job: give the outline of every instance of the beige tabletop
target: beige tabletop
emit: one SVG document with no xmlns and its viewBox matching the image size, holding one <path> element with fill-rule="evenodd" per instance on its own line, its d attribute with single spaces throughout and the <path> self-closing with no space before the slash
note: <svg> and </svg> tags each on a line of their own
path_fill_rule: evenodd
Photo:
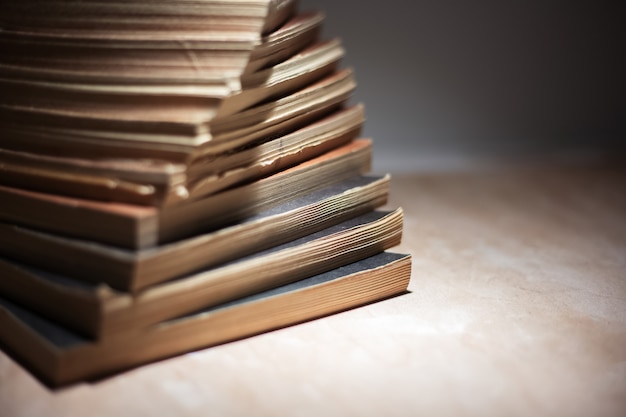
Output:
<svg viewBox="0 0 626 417">
<path fill-rule="evenodd" d="M 0 350 L 0 416 L 196 416 L 219 415 L 264 416 L 395 416 L 422 415 L 466 416 L 626 416 L 626 171 L 603 169 L 519 169 L 509 170 L 484 170 L 472 173 L 394 175 L 391 206 L 401 205 L 406 213 L 404 242 L 399 249 L 414 255 L 410 293 L 344 313 L 144 366 L 103 380 L 79 384 L 51 392 Z"/>
</svg>

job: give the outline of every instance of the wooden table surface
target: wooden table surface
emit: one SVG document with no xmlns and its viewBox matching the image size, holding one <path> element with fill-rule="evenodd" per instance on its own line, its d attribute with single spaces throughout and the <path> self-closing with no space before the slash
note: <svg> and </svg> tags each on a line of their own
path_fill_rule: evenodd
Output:
<svg viewBox="0 0 626 417">
<path fill-rule="evenodd" d="M 597 168 L 581 169 L 485 170 L 473 173 L 422 174 L 393 176 L 391 206 L 401 205 L 406 213 L 404 242 L 399 249 L 413 254 L 413 271 L 409 294 L 315 321 L 144 366 L 106 379 L 50 391 L 0 351 L 0 416 L 195 416 L 218 415 L 267 416 L 403 416 L 407 415 L 552 416 L 626 416 L 626 171 Z"/>
</svg>

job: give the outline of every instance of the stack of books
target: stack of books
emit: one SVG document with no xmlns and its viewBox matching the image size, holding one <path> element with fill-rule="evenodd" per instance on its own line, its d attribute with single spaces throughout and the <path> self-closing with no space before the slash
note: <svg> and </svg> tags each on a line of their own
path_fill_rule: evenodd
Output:
<svg viewBox="0 0 626 417">
<path fill-rule="evenodd" d="M 323 14 L 300 12 L 293 0 L 79 1 L 24 0 L 3 3 L 0 18 L 0 326 L 1 346 L 46 382 L 56 385 L 96 377 L 151 361 L 297 323 L 393 296 L 406 290 L 410 276 L 410 256 L 385 251 L 401 242 L 402 210 L 381 211 L 389 191 L 389 177 L 365 175 L 370 171 L 371 142 L 358 137 L 364 120 L 363 107 L 347 103 L 355 87 L 352 72 L 339 66 L 344 53 L 339 40 L 320 40 Z"/>
</svg>

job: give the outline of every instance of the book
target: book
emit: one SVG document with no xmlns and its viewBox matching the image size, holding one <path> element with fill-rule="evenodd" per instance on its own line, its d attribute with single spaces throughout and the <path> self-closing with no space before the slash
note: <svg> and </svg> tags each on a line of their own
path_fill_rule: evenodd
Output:
<svg viewBox="0 0 626 417">
<path fill-rule="evenodd" d="M 267 137 L 278 136 L 282 132 L 290 132 L 320 118 L 341 106 L 352 95 L 355 85 L 351 69 L 342 69 L 277 99 L 261 103 L 234 114 L 206 122 L 207 114 L 193 115 L 190 107 L 179 101 L 170 108 L 160 111 L 161 102 L 151 104 L 155 97 L 140 95 L 136 92 L 128 92 L 124 107 L 118 109 L 115 105 L 98 117 L 90 113 L 92 106 L 86 106 L 84 111 L 51 109 L 36 110 L 27 106 L 15 106 L 0 103 L 0 147 L 25 152 L 49 154 L 59 153 L 66 156 L 85 157 L 94 159 L 107 158 L 127 159 L 131 158 L 163 160 L 172 163 L 192 163 L 194 159 L 208 155 L 216 155 L 248 145 Z M 200 102 L 197 107 L 204 113 L 210 106 Z M 158 112 L 146 120 L 146 114 L 152 111 Z M 189 120 L 176 119 L 177 114 Z M 77 102 L 82 97 L 74 97 Z M 134 114 L 138 120 L 133 120 Z"/>
<path fill-rule="evenodd" d="M 12 224 L 0 223 L 0 255 L 72 278 L 103 284 L 122 291 L 135 292 L 148 286 L 205 268 L 211 267 L 292 240 L 302 237 L 358 215 L 364 214 L 386 203 L 389 186 L 389 177 L 357 176 L 276 206 L 233 225 L 208 233 L 143 250 L 130 250 L 97 243 L 86 240 L 69 238 L 22 227 Z M 0 275 L 0 286 L 9 279 L 10 273 L 6 271 Z M 24 280 L 19 279 L 9 286 L 26 285 Z"/>
<path fill-rule="evenodd" d="M 96 343 L 3 298 L 0 298 L 0 343 L 36 375 L 51 385 L 60 385 L 105 375 L 144 363 L 261 333 L 317 318 L 401 294 L 407 290 L 411 271 L 410 256 L 384 252 L 361 261 L 222 305 L 202 310 L 146 328 L 143 333 Z"/>
<path fill-rule="evenodd" d="M 161 206 L 175 204 L 218 192 L 234 185 L 270 175 L 345 144 L 358 137 L 364 120 L 363 106 L 358 105 L 345 109 L 336 111 L 321 119 L 277 138 L 238 151 L 217 156 L 210 155 L 196 159 L 190 164 L 173 164 L 158 160 L 100 159 L 96 160 L 47 155 L 0 149 L 0 183 L 8 186 L 88 199 L 122 202 L 132 204 Z"/>
<path fill-rule="evenodd" d="M 118 203 L 100 202 L 0 186 L 0 221 L 26 226 L 63 235 L 77 237 L 118 246 L 137 249 L 151 247 L 236 223 L 248 217 L 287 201 L 369 171 L 371 156 L 371 141 L 363 139 L 358 139 L 293 167 L 257 181 L 248 183 L 207 197 L 160 209 Z"/>
<path fill-rule="evenodd" d="M 299 13 L 295 0 L 184 0 L 174 3 L 149 0 L 23 0 L 5 4 L 0 19 L 0 91 L 0 261 L 0 346 L 16 355 L 29 369 L 53 384 L 64 384 L 300 322 L 402 293 L 410 278 L 410 256 L 384 252 L 402 241 L 403 210 L 382 211 L 378 208 L 387 201 L 389 178 L 364 176 L 371 168 L 371 140 L 359 138 L 364 119 L 363 105 L 348 105 L 356 86 L 352 70 L 339 68 L 345 52 L 339 39 L 320 40 L 323 13 Z"/>
<path fill-rule="evenodd" d="M 315 43 L 323 15 L 306 13 L 294 17 L 265 38 L 251 50 L 245 69 L 240 68 L 232 75 L 221 65 L 199 63 L 197 46 L 171 45 L 155 49 L 153 54 L 164 54 L 173 50 L 184 54 L 166 65 L 155 63 L 156 58 L 145 59 L 146 68 L 124 62 L 128 57 L 142 52 L 146 46 L 126 45 L 127 39 L 115 47 L 103 42 L 110 50 L 100 56 L 92 56 L 87 53 L 93 42 L 80 38 L 77 42 L 88 50 L 67 52 L 70 62 L 59 68 L 54 63 L 61 51 L 57 47 L 71 45 L 71 37 L 61 36 L 44 47 L 55 52 L 52 62 L 28 63 L 14 63 L 0 64 L 0 88 L 7 93 L 0 102 L 0 144 L 2 148 L 49 154 L 51 149 L 62 150 L 61 154 L 99 159 L 104 157 L 121 158 L 186 158 L 198 145 L 203 144 L 202 154 L 221 152 L 242 145 L 245 141 L 229 144 L 224 142 L 223 125 L 235 130 L 243 128 L 251 120 L 238 112 L 270 99 L 278 99 L 310 85 L 333 72 L 344 53 L 338 40 Z M 14 39 L 10 29 L 3 28 L 4 41 L 0 35 L 0 50 L 11 50 L 12 44 L 33 43 L 41 48 L 37 41 L 28 42 L 21 38 L 32 33 L 19 32 Z M 27 48 L 17 49 L 16 57 L 32 58 L 41 55 Z M 93 66 L 95 70 L 84 69 L 81 64 Z M 135 75 L 125 73 L 134 68 L 138 71 Z M 101 62 L 103 58 L 112 59 L 113 63 Z M 320 105 L 334 100 L 316 101 Z M 290 9 L 293 2 L 285 2 Z"/>
<path fill-rule="evenodd" d="M 169 78 L 156 86 L 146 80 L 116 80 L 117 85 L 102 85 L 104 81 L 92 80 L 94 93 L 87 93 L 86 81 L 66 84 L 58 82 L 53 83 L 36 80 L 0 80 L 0 86 L 10 95 L 0 102 L 0 126 L 6 131 L 28 139 L 32 150 L 46 150 L 37 143 L 37 131 L 54 138 L 63 132 L 74 133 L 74 141 L 87 147 L 90 138 L 106 138 L 120 142 L 127 140 L 145 145 L 179 148 L 188 152 L 203 144 L 203 151 L 215 153 L 231 149 L 244 144 L 243 140 L 231 144 L 225 143 L 230 137 L 224 130 L 225 125 L 233 131 L 250 126 L 250 118 L 238 113 L 244 109 L 276 99 L 284 107 L 285 97 L 307 87 L 316 88 L 318 93 L 330 91 L 326 85 L 335 80 L 330 78 L 343 54 L 341 46 L 337 40 L 320 42 L 298 53 L 284 62 L 242 77 L 242 91 L 234 91 L 221 87 L 213 87 L 205 76 L 197 80 L 180 80 Z M 0 143 L 4 147 L 19 147 L 20 143 L 11 138 L 4 138 Z M 312 92 L 308 88 L 290 100 L 307 98 Z M 52 74 L 43 73 L 37 76 L 43 80 L 51 80 Z M 11 77 L 6 68 L 0 67 L 0 76 Z M 330 79 L 324 83 L 318 83 L 323 77 Z M 129 143 L 129 152 L 135 150 Z M 91 157 L 100 157 L 92 152 Z"/>
<path fill-rule="evenodd" d="M 25 0 L 18 2 L 3 2 L 0 25 L 4 28 L 0 43 L 3 53 L 3 61 L 33 67 L 54 67 L 54 63 L 62 68 L 75 67 L 99 70 L 98 64 L 105 65 L 111 73 L 126 71 L 129 66 L 153 64 L 169 54 L 170 61 L 189 64 L 191 55 L 199 69 L 218 65 L 226 75 L 231 71 L 240 72 L 248 63 L 250 51 L 261 41 L 261 36 L 273 32 L 294 14 L 296 7 L 295 0 L 276 0 L 226 1 L 222 0 L 182 1 L 172 3 L 149 1 L 126 1 L 112 0 L 105 3 L 96 0 L 62 1 Z"/>
<path fill-rule="evenodd" d="M 181 39 L 180 33 L 173 35 L 171 40 L 144 39 L 142 46 L 137 39 L 141 32 L 136 32 L 134 40 L 115 41 L 94 37 L 94 31 L 88 32 L 91 37 L 53 36 L 21 31 L 16 33 L 7 28 L 0 40 L 0 48 L 5 54 L 0 69 L 3 85 L 9 89 L 19 86 L 31 87 L 25 94 L 6 98 L 8 102 L 15 104 L 33 101 L 44 108 L 50 108 L 56 99 L 71 98 L 65 95 L 81 86 L 82 97 L 93 106 L 112 104 L 110 94 L 97 86 L 108 83 L 121 87 L 123 78 L 137 83 L 133 91 L 146 92 L 146 87 L 150 85 L 155 93 L 155 86 L 160 86 L 162 104 L 169 104 L 167 98 L 200 96 L 204 93 L 212 92 L 214 98 L 224 97 L 229 103 L 232 94 L 239 94 L 249 77 L 258 78 L 258 73 L 266 72 L 269 68 L 291 58 L 317 40 L 323 17 L 320 13 L 303 13 L 295 16 L 274 31 L 262 37 L 249 51 L 245 48 L 238 52 L 219 44 L 211 46 L 206 39 Z M 226 114 L 241 106 L 236 106 L 227 111 L 222 108 L 226 103 L 208 101 L 218 107 L 218 113 Z M 183 79 L 188 85 L 195 84 L 200 88 L 196 91 L 183 90 Z M 234 53 L 242 54 L 241 64 L 232 65 Z M 164 85 L 179 86 L 179 91 L 163 89 Z M 110 97 L 103 104 L 94 98 Z M 62 100 L 63 106 L 73 106 L 69 100 Z M 50 84 L 50 80 L 57 80 L 61 85 Z M 178 37 L 180 43 L 177 47 L 174 42 Z M 255 104 L 256 100 L 246 105 Z M 213 33 L 204 31 L 206 35 Z M 165 44 L 158 47 L 159 42 Z"/>
<path fill-rule="evenodd" d="M 197 309 L 225 302 L 333 269 L 373 255 L 400 243 L 402 231 L 402 210 L 398 209 L 392 212 L 373 211 L 292 241 L 246 256 L 242 256 L 229 262 L 179 278 L 149 287 L 135 294 L 117 291 L 103 284 L 92 284 L 58 275 L 0 258 L 0 294 L 16 301 L 57 321 L 70 328 L 99 339 L 105 339 L 139 331 L 146 326 L 191 312 Z"/>
<path fill-rule="evenodd" d="M 263 65 L 265 61 L 279 64 L 288 51 L 299 52 L 297 45 L 306 47 L 316 22 L 289 21 L 294 15 L 296 2 L 291 0 L 265 0 L 246 2 L 204 1 L 200 3 L 180 2 L 174 6 L 156 2 L 102 2 L 90 0 L 65 2 L 27 0 L 3 5 L 0 42 L 3 61 L 0 67 L 0 89 L 6 92 L 0 101 L 0 137 L 12 137 L 2 147 L 23 142 L 13 135 L 37 138 L 37 131 L 59 124 L 74 128 L 80 125 L 95 125 L 107 131 L 124 126 L 143 132 L 150 126 L 164 138 L 168 130 L 180 131 L 185 118 L 198 124 L 213 117 L 225 99 L 241 92 L 244 72 L 247 84 L 263 75 L 249 72 L 253 52 L 258 48 L 254 58 L 255 65 Z M 279 92 L 267 88 L 268 95 L 246 95 L 253 101 L 237 99 L 239 108 L 250 105 Z M 302 77 L 292 76 L 290 88 L 312 81 L 314 71 L 302 71 Z M 31 132 L 26 126 L 37 127 Z M 270 71 L 261 66 L 258 71 Z"/>
<path fill-rule="evenodd" d="M 260 45 L 255 46 L 251 52 L 249 60 L 243 74 L 250 74 L 284 61 L 318 40 L 323 22 L 324 18 L 324 14 L 320 12 L 296 12 L 294 16 L 283 25 L 279 27 L 274 31 L 263 36 Z"/>
</svg>

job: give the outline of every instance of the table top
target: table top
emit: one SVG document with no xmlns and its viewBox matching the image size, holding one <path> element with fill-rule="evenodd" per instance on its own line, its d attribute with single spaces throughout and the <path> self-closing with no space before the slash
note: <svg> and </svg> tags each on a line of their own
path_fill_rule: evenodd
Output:
<svg viewBox="0 0 626 417">
<path fill-rule="evenodd" d="M 50 391 L 0 350 L 0 416 L 220 415 L 317 415 L 393 416 L 414 415 L 487 415 L 611 416 L 626 415 L 626 170 L 597 167 L 483 170 L 471 173 L 410 174 L 393 176 L 390 207 L 403 206 L 405 213 L 404 243 L 397 250 L 413 254 L 413 272 L 408 294 L 314 321 L 143 366 L 105 379 Z"/>
</svg>

